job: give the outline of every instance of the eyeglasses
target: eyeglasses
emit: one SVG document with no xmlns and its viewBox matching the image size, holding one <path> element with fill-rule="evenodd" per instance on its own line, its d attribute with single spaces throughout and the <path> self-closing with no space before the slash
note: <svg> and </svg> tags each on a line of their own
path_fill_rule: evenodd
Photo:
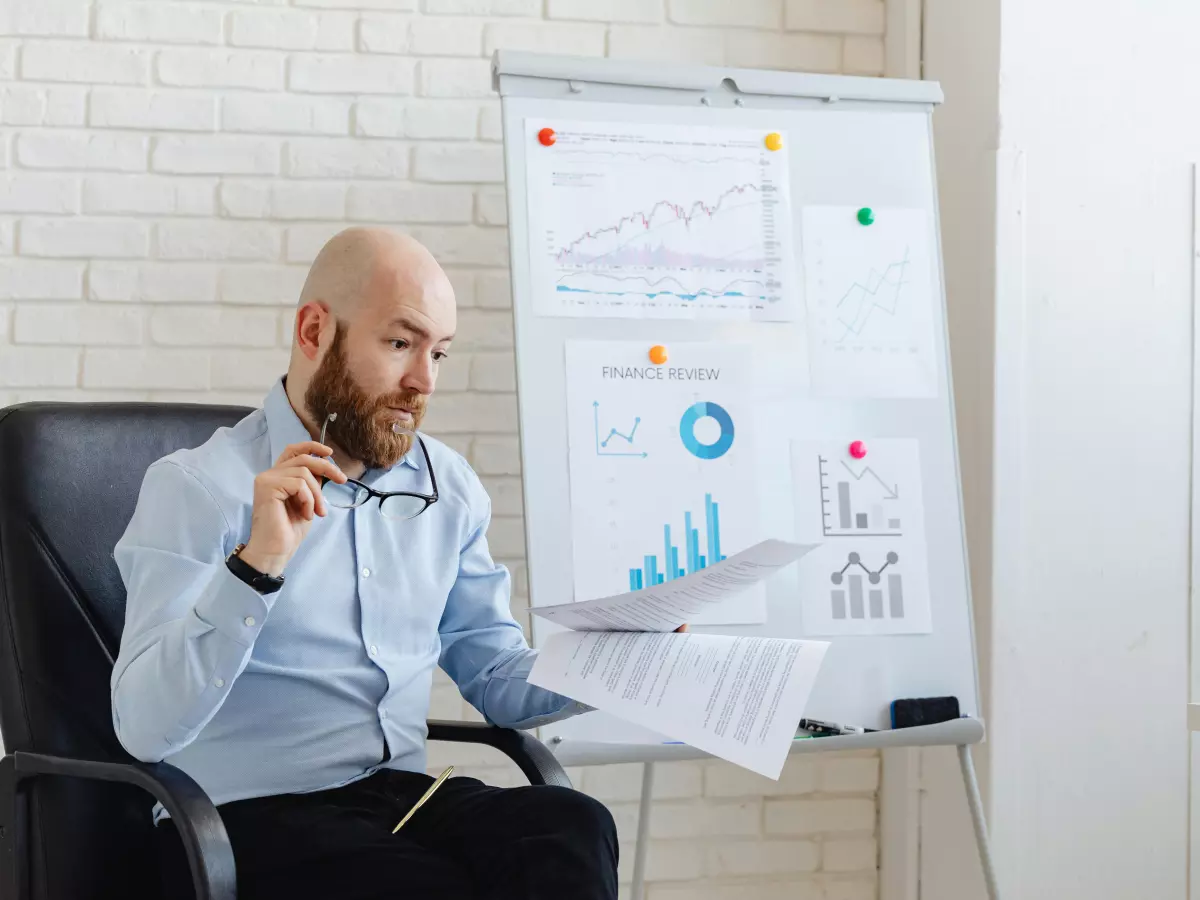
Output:
<svg viewBox="0 0 1200 900">
<path fill-rule="evenodd" d="M 429 473 L 432 489 L 432 494 L 400 491 L 396 492 L 379 492 L 351 478 L 341 485 L 322 476 L 321 492 L 327 503 L 336 508 L 350 509 L 360 507 L 374 497 L 379 499 L 381 516 L 395 520 L 406 520 L 415 518 L 439 500 L 435 475 L 426 446 L 417 432 L 410 432 L 420 446 Z M 324 444 L 327 427 L 337 419 L 338 413 L 330 413 L 322 425 L 319 442 Z M 393 425 L 394 432 L 403 433 L 398 425 Z"/>
</svg>

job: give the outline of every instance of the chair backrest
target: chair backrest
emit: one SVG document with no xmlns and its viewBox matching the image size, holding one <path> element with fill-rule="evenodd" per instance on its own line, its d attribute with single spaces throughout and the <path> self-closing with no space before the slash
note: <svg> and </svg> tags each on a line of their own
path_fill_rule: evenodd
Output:
<svg viewBox="0 0 1200 900">
<path fill-rule="evenodd" d="M 220 427 L 234 424 L 250 411 L 238 407 L 136 403 L 28 403 L 0 410 L 0 730 L 6 752 L 22 750 L 104 760 L 129 761 L 111 725 L 109 681 L 124 622 L 125 592 L 112 551 L 132 515 L 143 478 L 149 464 L 177 449 L 201 445 Z M 30 794 L 31 887 L 34 900 L 83 900 L 158 896 L 150 817 L 153 798 L 131 787 L 58 778 L 38 780 Z"/>
</svg>

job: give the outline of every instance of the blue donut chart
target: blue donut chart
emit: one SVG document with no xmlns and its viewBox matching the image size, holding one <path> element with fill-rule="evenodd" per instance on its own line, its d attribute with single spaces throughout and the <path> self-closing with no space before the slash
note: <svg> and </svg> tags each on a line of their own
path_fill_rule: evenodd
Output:
<svg viewBox="0 0 1200 900">
<path fill-rule="evenodd" d="M 735 432 L 733 420 L 727 411 L 718 404 L 701 401 L 688 408 L 683 415 L 680 422 L 680 437 L 686 449 L 695 456 L 701 459 L 711 460 L 723 456 L 732 446 Z M 720 428 L 720 434 L 716 441 L 711 444 L 703 444 L 695 437 L 695 425 L 701 418 L 714 417 Z"/>
</svg>

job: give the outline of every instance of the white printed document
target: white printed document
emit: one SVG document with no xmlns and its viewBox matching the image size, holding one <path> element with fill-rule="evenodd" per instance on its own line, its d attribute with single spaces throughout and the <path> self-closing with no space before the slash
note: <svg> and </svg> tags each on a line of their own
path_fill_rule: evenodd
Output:
<svg viewBox="0 0 1200 900">
<path fill-rule="evenodd" d="M 675 582 L 682 577 L 704 570 L 761 540 L 755 431 L 754 348 L 750 343 L 691 341 L 671 342 L 667 364 L 650 364 L 647 341 L 571 341 L 565 347 L 574 600 L 583 601 Z M 765 589 L 749 589 L 736 604 L 724 604 L 687 621 L 702 625 L 763 624 L 767 617 Z"/>
<path fill-rule="evenodd" d="M 533 608 L 531 612 L 572 630 L 551 635 L 541 650 L 528 681 L 770 777 L 779 776 L 827 648 L 828 643 L 763 637 L 673 633 L 675 629 L 718 604 L 736 603 L 738 594 L 811 551 L 814 547 L 769 539 L 691 575 L 626 594 L 558 606 Z"/>
<path fill-rule="evenodd" d="M 795 501 L 797 539 L 821 544 L 796 570 L 805 634 L 825 636 L 905 634 L 929 633 L 933 630 L 919 440 L 876 438 L 868 440 L 869 454 L 861 460 L 849 453 L 850 439 L 792 443 L 793 494 Z"/>
<path fill-rule="evenodd" d="M 547 120 L 525 119 L 526 167 L 530 277 L 534 310 L 538 315 L 670 319 L 791 321 L 798 317 L 801 286 L 794 275 L 789 153 L 772 151 L 767 145 L 770 129 L 688 126 L 676 124 Z M 538 137 L 549 126 L 555 138 L 547 145 Z M 774 132 L 775 139 L 787 145 L 789 136 Z"/>
<path fill-rule="evenodd" d="M 553 635 L 542 650 L 528 678 L 530 682 L 661 733 L 773 779 L 778 779 L 829 644 L 776 638 L 642 632 L 566 632 Z"/>
<path fill-rule="evenodd" d="M 816 545 L 801 545 L 775 540 L 766 540 L 696 572 L 640 590 L 596 599 L 552 606 L 532 607 L 532 613 L 575 631 L 617 631 L 670 632 L 727 602 L 733 602 L 736 595 L 813 550 Z"/>
<path fill-rule="evenodd" d="M 806 206 L 802 213 L 805 280 L 809 311 L 808 326 L 813 385 L 816 396 L 848 398 L 935 398 L 939 394 L 935 307 L 938 301 L 933 276 L 937 250 L 930 218 L 924 209 L 889 208 L 863 209 L 835 206 Z M 871 217 L 867 225 L 858 217 L 866 213 Z"/>
</svg>

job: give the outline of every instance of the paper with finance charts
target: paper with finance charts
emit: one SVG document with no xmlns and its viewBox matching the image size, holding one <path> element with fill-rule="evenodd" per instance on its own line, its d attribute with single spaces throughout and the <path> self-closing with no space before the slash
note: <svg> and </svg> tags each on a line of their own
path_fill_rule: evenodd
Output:
<svg viewBox="0 0 1200 900">
<path fill-rule="evenodd" d="M 736 594 L 803 556 L 813 548 L 769 539 L 715 565 L 671 582 L 613 597 L 549 607 L 534 607 L 531 612 L 574 630 L 553 634 L 545 643 L 527 680 L 532 684 L 551 690 L 772 778 L 779 777 L 829 643 L 753 636 L 730 636 L 671 632 L 699 613 L 723 602 L 736 602 Z"/>
</svg>

